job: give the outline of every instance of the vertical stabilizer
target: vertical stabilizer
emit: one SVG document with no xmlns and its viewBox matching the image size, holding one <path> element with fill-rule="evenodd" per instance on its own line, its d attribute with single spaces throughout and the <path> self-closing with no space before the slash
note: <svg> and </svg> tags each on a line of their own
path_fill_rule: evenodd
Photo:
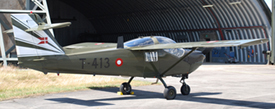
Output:
<svg viewBox="0 0 275 109">
<path fill-rule="evenodd" d="M 12 14 L 11 16 L 12 20 L 13 30 L 15 38 L 16 44 L 16 48 L 18 57 L 26 57 L 41 56 L 60 55 L 65 55 L 65 53 L 61 46 L 59 45 L 51 33 L 48 29 L 45 30 L 39 29 L 40 25 L 45 25 L 45 24 L 41 19 L 39 15 L 33 14 Z M 31 31 L 26 31 L 31 29 L 33 28 L 38 28 Z"/>
</svg>

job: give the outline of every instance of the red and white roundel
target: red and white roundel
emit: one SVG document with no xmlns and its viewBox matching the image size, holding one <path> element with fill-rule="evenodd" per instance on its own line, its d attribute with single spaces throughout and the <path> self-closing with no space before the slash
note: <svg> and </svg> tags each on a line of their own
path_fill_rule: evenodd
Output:
<svg viewBox="0 0 275 109">
<path fill-rule="evenodd" d="M 120 58 L 118 58 L 115 63 L 117 64 L 115 65 L 119 67 L 123 65 L 123 60 Z"/>
</svg>

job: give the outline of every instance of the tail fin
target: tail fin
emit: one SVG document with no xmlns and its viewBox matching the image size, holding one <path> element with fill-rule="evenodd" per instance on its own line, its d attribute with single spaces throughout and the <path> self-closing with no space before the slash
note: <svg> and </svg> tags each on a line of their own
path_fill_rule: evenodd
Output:
<svg viewBox="0 0 275 109">
<path fill-rule="evenodd" d="M 16 48 L 18 57 L 27 57 L 40 56 L 59 55 L 65 55 L 65 53 L 61 46 L 59 45 L 53 36 L 51 32 L 47 29 L 40 29 L 41 25 L 46 25 L 42 20 L 39 15 L 33 14 L 12 14 L 11 16 L 12 20 L 13 30 L 15 38 L 16 44 Z M 38 29 L 33 29 L 36 28 Z"/>
</svg>

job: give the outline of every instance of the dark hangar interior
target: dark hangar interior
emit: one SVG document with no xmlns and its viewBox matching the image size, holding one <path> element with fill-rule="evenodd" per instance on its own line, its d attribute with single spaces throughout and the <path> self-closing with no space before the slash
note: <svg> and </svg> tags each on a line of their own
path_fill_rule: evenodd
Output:
<svg viewBox="0 0 275 109">
<path fill-rule="evenodd" d="M 270 38 L 271 30 L 271 12 L 264 0 L 170 0 L 89 0 L 48 0 L 48 5 L 51 17 L 52 23 L 63 22 L 72 22 L 71 26 L 67 28 L 57 29 L 54 30 L 56 38 L 61 45 L 64 46 L 81 42 L 117 42 L 117 36 L 124 36 L 125 41 L 142 36 L 166 36 L 178 42 L 193 42 L 200 41 L 245 39 L 262 38 Z M 239 62 L 246 63 L 266 63 L 267 61 L 266 56 L 262 52 L 269 49 L 270 45 L 268 44 L 257 45 L 240 49 L 236 47 L 220 48 L 216 48 L 211 52 L 206 60 L 210 62 L 225 62 L 224 58 L 235 57 Z"/>
</svg>

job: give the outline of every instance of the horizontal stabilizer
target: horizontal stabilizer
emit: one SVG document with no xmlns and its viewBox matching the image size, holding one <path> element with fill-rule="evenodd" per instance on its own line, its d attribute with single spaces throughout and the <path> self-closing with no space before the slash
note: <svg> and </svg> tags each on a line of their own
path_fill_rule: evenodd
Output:
<svg viewBox="0 0 275 109">
<path fill-rule="evenodd" d="M 24 31 L 38 31 L 50 29 L 59 28 L 67 27 L 71 25 L 71 22 L 63 22 L 65 23 L 61 23 L 47 24 L 39 25 L 35 27 L 31 28 L 30 28 Z"/>
<path fill-rule="evenodd" d="M 212 41 L 194 42 L 177 43 L 167 44 L 159 44 L 151 45 L 143 47 L 135 47 L 129 48 L 127 49 L 134 50 L 152 50 L 161 49 L 178 48 L 191 48 L 198 47 L 207 48 L 222 47 L 239 46 L 242 48 L 249 46 L 254 45 L 260 44 L 268 42 L 268 39 L 250 39 L 246 40 L 232 40 L 216 41 Z"/>
</svg>

